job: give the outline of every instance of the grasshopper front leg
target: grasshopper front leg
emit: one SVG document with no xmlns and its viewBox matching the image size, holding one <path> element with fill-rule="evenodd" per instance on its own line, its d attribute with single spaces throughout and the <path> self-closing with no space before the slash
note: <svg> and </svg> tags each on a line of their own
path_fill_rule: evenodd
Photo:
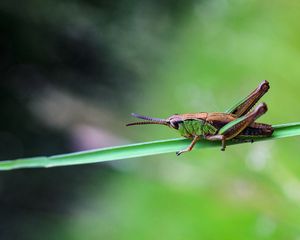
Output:
<svg viewBox="0 0 300 240">
<path fill-rule="evenodd" d="M 192 150 L 197 141 L 200 139 L 200 136 L 194 136 L 194 137 L 191 143 L 187 148 L 180 151 L 177 151 L 176 154 L 178 156 L 181 154 Z"/>
<path fill-rule="evenodd" d="M 224 151 L 226 147 L 226 140 L 229 140 L 235 137 L 240 134 L 243 130 L 253 123 L 253 122 L 267 111 L 267 105 L 264 103 L 260 103 L 255 109 L 255 110 L 231 122 L 230 122 L 224 126 L 218 131 L 217 135 L 209 135 L 204 137 L 208 140 L 214 141 L 218 140 L 222 142 L 222 146 L 221 150 Z"/>
<path fill-rule="evenodd" d="M 227 113 L 231 113 L 237 115 L 235 116 L 240 117 L 248 113 L 250 110 L 259 100 L 269 89 L 270 88 L 269 83 L 267 80 L 265 80 L 261 82 L 261 83 L 258 87 L 245 98 L 228 110 Z"/>
</svg>

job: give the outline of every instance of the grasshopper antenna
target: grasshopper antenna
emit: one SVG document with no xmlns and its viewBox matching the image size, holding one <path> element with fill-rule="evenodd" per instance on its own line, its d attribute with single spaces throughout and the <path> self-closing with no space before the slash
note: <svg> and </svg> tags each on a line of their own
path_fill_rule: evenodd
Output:
<svg viewBox="0 0 300 240">
<path fill-rule="evenodd" d="M 127 124 L 125 125 L 128 126 L 136 125 L 153 124 L 168 125 L 167 121 L 165 119 L 155 118 L 150 117 L 141 115 L 140 114 L 132 113 L 131 115 L 134 117 L 139 118 L 145 120 L 147 121 L 145 121 L 135 122 Z"/>
</svg>

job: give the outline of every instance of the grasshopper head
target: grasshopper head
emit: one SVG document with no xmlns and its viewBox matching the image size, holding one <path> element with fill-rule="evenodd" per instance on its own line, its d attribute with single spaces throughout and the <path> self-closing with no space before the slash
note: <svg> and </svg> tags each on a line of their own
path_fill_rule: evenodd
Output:
<svg viewBox="0 0 300 240">
<path fill-rule="evenodd" d="M 175 114 L 171 116 L 166 120 L 169 124 L 169 126 L 177 130 L 178 130 L 179 126 L 179 122 L 180 123 L 183 121 L 180 115 L 176 114 Z"/>
<path fill-rule="evenodd" d="M 137 118 L 139 118 L 147 121 L 132 122 L 134 123 L 131 123 L 125 125 L 127 126 L 137 125 L 152 124 L 156 124 L 165 125 L 175 129 L 178 129 L 179 126 L 178 123 L 180 119 L 178 119 L 177 115 L 174 115 L 166 119 L 154 118 L 137 114 L 136 113 L 132 113 L 131 115 Z"/>
</svg>

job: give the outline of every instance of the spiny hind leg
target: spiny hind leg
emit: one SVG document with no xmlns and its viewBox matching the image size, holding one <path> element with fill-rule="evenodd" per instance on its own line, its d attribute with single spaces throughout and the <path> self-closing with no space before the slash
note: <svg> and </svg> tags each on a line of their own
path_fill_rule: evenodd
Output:
<svg viewBox="0 0 300 240">
<path fill-rule="evenodd" d="M 251 109 L 259 100 L 269 89 L 270 88 L 269 83 L 267 80 L 263 80 L 258 87 L 245 98 L 242 100 L 236 105 L 235 105 L 227 111 L 227 113 L 231 113 L 237 115 L 235 116 L 240 117 L 248 113 Z"/>
<path fill-rule="evenodd" d="M 177 151 L 176 154 L 178 156 L 183 153 L 191 151 L 196 143 L 200 138 L 200 136 L 195 136 L 192 141 L 191 143 L 187 148 L 180 151 Z"/>
<path fill-rule="evenodd" d="M 217 135 L 207 136 L 206 135 L 206 139 L 214 141 L 218 140 L 222 141 L 222 149 L 220 150 L 224 151 L 226 147 L 226 140 L 229 140 L 237 136 L 246 128 L 254 122 L 262 115 L 267 111 L 267 106 L 265 103 L 261 103 L 256 107 L 254 111 L 251 112 L 246 115 L 239 118 L 227 124 L 220 129 Z"/>
</svg>

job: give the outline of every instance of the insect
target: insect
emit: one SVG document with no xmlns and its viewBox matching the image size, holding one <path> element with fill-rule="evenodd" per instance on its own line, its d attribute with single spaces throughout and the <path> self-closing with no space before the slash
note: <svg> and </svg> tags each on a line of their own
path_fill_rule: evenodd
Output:
<svg viewBox="0 0 300 240">
<path fill-rule="evenodd" d="M 184 137 L 192 140 L 191 144 L 185 149 L 176 152 L 177 157 L 181 154 L 192 150 L 197 141 L 204 139 L 212 141 L 221 141 L 222 145 L 221 151 L 224 151 L 226 147 L 226 140 L 233 140 L 241 142 L 253 142 L 255 138 L 271 136 L 274 130 L 271 125 L 262 123 L 255 122 L 257 118 L 266 113 L 268 109 L 266 103 L 260 103 L 255 109 L 250 111 L 259 100 L 270 88 L 268 81 L 265 80 L 260 83 L 258 87 L 245 98 L 224 113 L 218 112 L 205 112 L 181 114 L 175 114 L 166 119 L 154 118 L 133 113 L 131 115 L 135 117 L 146 121 L 133 122 L 126 125 L 127 126 L 149 124 L 156 124 L 165 125 L 177 130 Z"/>
</svg>

